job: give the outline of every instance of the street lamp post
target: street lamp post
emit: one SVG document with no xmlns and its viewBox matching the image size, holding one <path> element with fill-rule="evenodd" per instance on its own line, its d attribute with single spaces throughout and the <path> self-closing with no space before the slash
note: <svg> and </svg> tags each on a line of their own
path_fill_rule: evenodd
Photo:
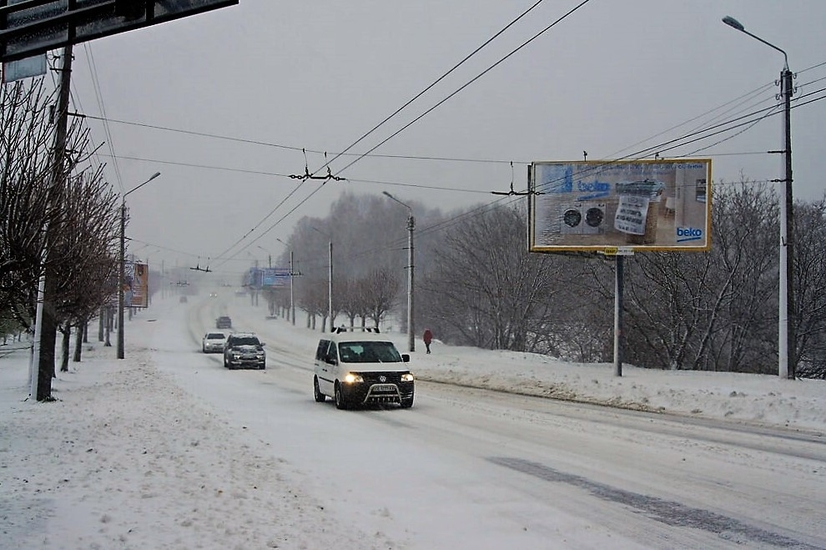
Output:
<svg viewBox="0 0 826 550">
<path fill-rule="evenodd" d="M 125 355 L 124 350 L 125 345 L 124 326 L 124 297 L 125 269 L 125 235 L 126 207 L 125 200 L 128 195 L 160 176 L 160 172 L 157 172 L 148 179 L 139 185 L 123 194 L 122 199 L 120 222 L 120 240 L 119 261 L 118 284 L 118 323 L 117 346 L 117 359 L 124 359 Z"/>
<path fill-rule="evenodd" d="M 272 254 L 267 250 L 259 245 L 257 245 L 257 247 L 268 254 L 268 267 L 272 269 Z"/>
<path fill-rule="evenodd" d="M 787 55 L 784 50 L 745 30 L 744 26 L 730 15 L 721 20 L 726 24 L 739 31 L 782 53 L 784 57 L 784 66 L 781 72 L 781 93 L 784 103 L 784 159 L 785 179 L 776 181 L 784 182 L 784 196 L 780 202 L 779 282 L 779 309 L 778 350 L 779 354 L 778 375 L 784 378 L 795 379 L 795 362 L 794 358 L 795 332 L 793 290 L 793 241 L 794 237 L 793 210 L 791 124 L 791 98 L 793 94 L 793 75 L 789 68 Z"/>
<path fill-rule="evenodd" d="M 384 190 L 383 194 L 408 209 L 408 219 L 407 223 L 408 235 L 408 278 L 407 311 L 408 345 L 410 352 L 415 352 L 415 346 L 414 307 L 414 235 L 415 221 L 411 207 L 405 203 L 399 200 L 389 193 Z"/>
<path fill-rule="evenodd" d="M 329 247 L 328 294 L 328 308 L 329 326 L 330 332 L 334 332 L 333 307 L 333 245 L 332 236 L 314 227 L 313 229 L 329 238 Z"/>
<path fill-rule="evenodd" d="M 294 291 L 294 287 L 293 282 L 296 274 L 294 271 L 294 262 L 293 251 L 291 247 L 286 243 L 277 237 L 276 239 L 280 242 L 289 248 L 289 259 L 290 281 L 290 315 L 291 323 L 295 326 L 295 312 Z"/>
</svg>

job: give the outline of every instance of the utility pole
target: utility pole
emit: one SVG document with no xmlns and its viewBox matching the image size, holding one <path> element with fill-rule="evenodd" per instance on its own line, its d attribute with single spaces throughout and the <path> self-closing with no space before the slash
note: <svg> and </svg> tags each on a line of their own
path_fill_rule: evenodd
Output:
<svg viewBox="0 0 826 550">
<path fill-rule="evenodd" d="M 408 289 L 407 303 L 408 347 L 410 352 L 415 351 L 414 303 L 414 235 L 415 221 L 411 209 L 408 219 Z"/>
<path fill-rule="evenodd" d="M 785 269 L 786 289 L 780 288 L 780 314 L 781 318 L 780 327 L 780 340 L 786 339 L 785 350 L 781 344 L 779 376 L 794 380 L 796 375 L 795 369 L 796 361 L 795 353 L 796 333 L 796 317 L 793 286 L 794 274 L 793 249 L 794 237 L 793 210 L 794 206 L 792 184 L 793 183 L 791 133 L 791 100 L 793 93 L 793 75 L 786 63 L 781 73 L 781 92 L 784 102 L 784 164 L 785 169 L 784 194 L 785 208 L 781 208 L 781 247 L 786 249 L 785 255 L 781 254 L 781 263 L 785 260 L 785 266 L 781 265 L 781 269 Z M 782 323 L 785 316 L 785 327 Z"/>
<path fill-rule="evenodd" d="M 333 307 L 333 243 L 332 238 L 329 242 L 329 267 L 328 290 L 328 305 L 329 325 L 331 334 L 334 330 Z"/>
<path fill-rule="evenodd" d="M 415 221 L 412 209 L 409 205 L 401 201 L 388 192 L 383 191 L 384 195 L 405 207 L 408 211 L 408 219 L 407 223 L 408 235 L 408 282 L 407 305 L 408 348 L 410 352 L 415 352 L 414 299 L 414 237 Z"/>
<path fill-rule="evenodd" d="M 38 402 L 51 398 L 51 382 L 54 369 L 57 323 L 54 299 L 57 288 L 57 275 L 54 263 L 56 255 L 53 249 L 54 238 L 59 228 L 60 219 L 55 219 L 54 213 L 62 214 L 63 193 L 66 178 L 65 159 L 70 91 L 70 79 L 72 67 L 72 44 L 70 43 L 63 49 L 63 60 L 60 72 L 60 83 L 56 115 L 55 137 L 49 203 L 49 217 L 46 224 L 44 261 L 42 266 L 43 272 L 38 298 L 36 329 L 39 333 L 35 335 L 36 351 L 33 363 L 31 386 L 31 394 Z"/>
<path fill-rule="evenodd" d="M 290 313 L 291 323 L 295 326 L 295 313 L 294 290 L 294 285 L 293 283 L 295 274 L 294 269 L 294 261 L 293 252 L 291 249 L 289 254 L 290 272 L 290 307 L 291 311 Z"/>
</svg>

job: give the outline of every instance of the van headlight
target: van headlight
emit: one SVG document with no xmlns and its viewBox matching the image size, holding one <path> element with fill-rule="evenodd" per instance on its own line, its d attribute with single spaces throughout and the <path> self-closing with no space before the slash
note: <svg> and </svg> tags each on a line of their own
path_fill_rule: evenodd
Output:
<svg viewBox="0 0 826 550">
<path fill-rule="evenodd" d="M 344 382 L 348 384 L 363 383 L 364 381 L 362 376 L 357 374 L 351 373 L 347 373 L 344 377 Z"/>
<path fill-rule="evenodd" d="M 406 373 L 401 375 L 401 381 L 404 382 L 412 382 L 414 381 L 414 377 L 412 373 Z"/>
</svg>

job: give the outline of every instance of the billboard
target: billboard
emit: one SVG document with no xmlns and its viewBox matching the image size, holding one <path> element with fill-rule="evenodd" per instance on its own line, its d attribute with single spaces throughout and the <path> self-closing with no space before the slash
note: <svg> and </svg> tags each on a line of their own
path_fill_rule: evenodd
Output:
<svg viewBox="0 0 826 550">
<path fill-rule="evenodd" d="M 290 281 L 290 270 L 283 268 L 265 268 L 261 270 L 262 272 L 261 283 L 262 287 L 266 287 L 275 288 L 288 286 Z"/>
<path fill-rule="evenodd" d="M 149 268 L 148 264 L 126 260 L 124 263 L 124 279 L 123 283 L 124 303 L 124 307 L 144 308 L 148 307 L 149 287 Z"/>
<path fill-rule="evenodd" d="M 531 252 L 585 251 L 612 253 L 642 251 L 704 251 L 710 249 L 711 199 L 711 159 L 657 159 L 638 161 L 612 161 L 534 162 L 529 167 L 529 200 L 528 247 Z"/>
<path fill-rule="evenodd" d="M 211 10 L 237 4 L 239 0 L 37 0 L 12 2 L 8 0 L 0 0 L 0 61 L 5 62 L 26 58 L 64 46 L 70 43 L 75 44 L 200 13 Z"/>
<path fill-rule="evenodd" d="M 142 263 L 134 263 L 133 272 L 134 276 L 132 280 L 132 289 L 130 307 L 148 308 L 149 286 L 149 268 L 148 264 Z"/>
<path fill-rule="evenodd" d="M 244 286 L 248 286 L 255 289 L 270 288 L 281 288 L 289 285 L 291 274 L 289 268 L 279 268 L 275 267 L 265 268 L 258 268 L 254 267 L 249 269 L 245 277 Z"/>
</svg>

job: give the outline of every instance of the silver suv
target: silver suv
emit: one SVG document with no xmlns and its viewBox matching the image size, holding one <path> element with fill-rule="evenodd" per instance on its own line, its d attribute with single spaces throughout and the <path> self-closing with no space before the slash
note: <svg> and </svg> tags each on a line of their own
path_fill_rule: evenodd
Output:
<svg viewBox="0 0 826 550">
<path fill-rule="evenodd" d="M 266 365 L 266 353 L 264 349 L 264 345 L 254 333 L 239 333 L 231 333 L 227 338 L 223 354 L 224 367 L 229 369 L 242 368 L 246 367 L 250 368 L 265 369 Z"/>
<path fill-rule="evenodd" d="M 317 347 L 314 366 L 314 397 L 317 402 L 324 402 L 328 396 L 333 398 L 338 409 L 345 409 L 364 404 L 396 403 L 402 408 L 411 408 L 414 398 L 414 375 L 408 370 L 409 354 L 400 354 L 391 339 L 376 332 L 349 332 L 344 329 L 337 329 L 334 333 L 320 340 Z"/>
</svg>

